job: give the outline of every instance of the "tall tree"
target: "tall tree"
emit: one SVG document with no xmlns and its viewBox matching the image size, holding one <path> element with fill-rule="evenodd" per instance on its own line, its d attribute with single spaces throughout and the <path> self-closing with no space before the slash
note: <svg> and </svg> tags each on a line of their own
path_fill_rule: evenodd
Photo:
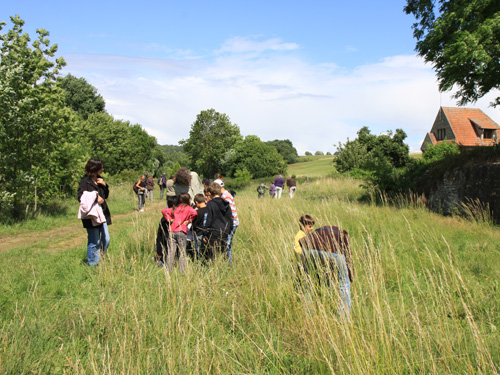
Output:
<svg viewBox="0 0 500 375">
<path fill-rule="evenodd" d="M 417 40 L 416 50 L 426 61 L 432 63 L 437 73 L 440 91 L 446 91 L 452 89 L 455 84 L 458 88 L 455 97 L 460 105 L 476 101 L 492 90 L 500 88 L 500 0 L 408 0 L 404 10 L 407 14 L 413 14 L 418 22 L 413 25 L 414 36 Z M 496 106 L 500 104 L 500 96 L 492 104 Z"/>
<path fill-rule="evenodd" d="M 105 112 L 105 102 L 102 96 L 98 93 L 96 88 L 90 84 L 83 78 L 77 78 L 69 74 L 64 77 L 59 77 L 57 81 L 58 86 L 64 89 L 65 95 L 65 102 L 67 106 L 83 117 L 83 119 L 87 119 L 90 114 L 98 112 Z"/>
<path fill-rule="evenodd" d="M 213 109 L 201 111 L 197 116 L 196 121 L 192 124 L 189 138 L 180 142 L 184 149 L 190 158 L 190 168 L 205 176 L 211 176 L 220 171 L 222 159 L 227 151 L 230 150 L 237 141 L 242 139 L 239 128 L 236 124 L 232 124 L 229 118 L 226 114 L 217 112 Z"/>
<path fill-rule="evenodd" d="M 286 139 L 287 140 L 279 140 L 275 140 L 266 142 L 266 144 L 273 146 L 274 146 L 286 161 L 288 164 L 292 164 L 297 162 L 298 155 L 297 151 L 290 140 Z"/>
<path fill-rule="evenodd" d="M 66 64 L 62 58 L 55 58 L 57 44 L 50 45 L 49 32 L 43 29 L 37 29 L 38 38 L 30 44 L 30 36 L 22 30 L 24 22 L 19 16 L 11 17 L 13 28 L 6 33 L 0 35 L 1 46 L 0 51 L 0 189 L 12 195 L 14 205 L 22 204 L 28 212 L 31 205 L 36 210 L 38 200 L 55 196 L 61 189 L 71 184 L 66 180 L 77 155 L 71 144 L 71 131 L 70 126 L 71 112 L 65 107 L 62 90 L 55 86 L 55 79 L 60 70 Z M 0 21 L 0 31 L 7 24 Z"/>
</svg>

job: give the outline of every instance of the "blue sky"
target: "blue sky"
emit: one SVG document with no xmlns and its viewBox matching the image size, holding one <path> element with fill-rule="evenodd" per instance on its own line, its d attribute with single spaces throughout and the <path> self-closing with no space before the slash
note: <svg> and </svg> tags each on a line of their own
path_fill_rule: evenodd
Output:
<svg viewBox="0 0 500 375">
<path fill-rule="evenodd" d="M 439 94 L 433 69 L 415 55 L 411 26 L 414 18 L 403 13 L 404 0 L 372 1 L 257 1 L 240 3 L 225 1 L 88 1 L 84 2 L 50 1 L 29 1 L 3 3 L 0 12 L 0 20 L 9 21 L 10 15 L 19 14 L 26 22 L 24 29 L 34 38 L 36 28 L 44 28 L 50 32 L 50 41 L 59 45 L 58 56 L 63 56 L 68 63 L 63 72 L 87 79 L 105 99 L 107 111 L 117 118 L 140 124 L 162 144 L 174 144 L 189 136 L 190 127 L 199 111 L 212 108 L 229 116 L 232 122 L 238 124 L 243 135 L 258 135 L 262 140 L 291 139 L 301 155 L 306 151 L 334 152 L 336 144 L 356 137 L 356 131 L 366 125 L 376 134 L 401 127 L 408 135 L 407 142 L 413 151 L 417 151 L 440 106 L 456 106 L 450 93 Z M 500 110 L 489 108 L 492 94 L 470 107 L 479 107 L 500 124 Z M 12 26 L 8 23 L 4 31 Z"/>
</svg>

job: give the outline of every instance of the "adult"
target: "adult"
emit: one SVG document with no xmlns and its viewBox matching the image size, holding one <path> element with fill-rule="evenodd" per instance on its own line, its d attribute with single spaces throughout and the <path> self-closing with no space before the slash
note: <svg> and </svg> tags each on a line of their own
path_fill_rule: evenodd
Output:
<svg viewBox="0 0 500 375">
<path fill-rule="evenodd" d="M 175 175 L 172 174 L 166 182 L 166 192 L 167 208 L 172 208 L 176 201 L 175 187 L 174 189 L 175 179 Z"/>
<path fill-rule="evenodd" d="M 232 194 L 227 190 L 226 191 L 224 181 L 220 179 L 217 179 L 213 181 L 221 187 L 221 197 L 224 201 L 228 203 L 231 210 L 231 212 L 233 223 L 232 229 L 229 234 L 227 238 L 227 254 L 230 264 L 232 264 L 232 241 L 234 237 L 235 232 L 239 224 L 239 220 L 234 198 Z"/>
<path fill-rule="evenodd" d="M 291 200 L 293 198 L 296 191 L 296 181 L 292 177 L 288 177 L 286 183 L 289 189 L 289 196 Z"/>
<path fill-rule="evenodd" d="M 144 209 L 146 189 L 146 177 L 145 175 L 141 175 L 140 179 L 138 181 L 135 186 L 137 187 L 138 203 L 138 211 L 143 213 Z"/>
<path fill-rule="evenodd" d="M 109 197 L 109 187 L 100 175 L 103 173 L 104 167 L 102 161 L 96 158 L 92 158 L 87 163 L 84 170 L 85 175 L 80 182 L 77 195 L 81 205 L 82 203 L 82 197 L 90 197 L 95 196 L 94 201 L 89 203 L 93 204 L 97 203 L 97 208 L 102 211 L 105 221 L 101 223 L 96 223 L 96 221 L 89 217 L 81 217 L 83 226 L 87 231 L 88 236 L 87 249 L 87 258 L 89 266 L 97 266 L 101 257 L 101 249 L 104 256 L 109 246 L 110 238 L 108 227 L 112 223 L 111 218 L 110 211 L 105 200 Z"/>
<path fill-rule="evenodd" d="M 158 183 L 160 190 L 160 200 L 163 200 L 164 194 L 166 187 L 167 182 L 166 175 L 164 172 L 159 179 L 158 182 Z"/>
<path fill-rule="evenodd" d="M 274 184 L 276 188 L 276 196 L 275 194 L 276 199 L 280 199 L 282 194 L 283 187 L 285 183 L 285 182 L 281 174 L 277 176 L 274 181 Z"/>
<path fill-rule="evenodd" d="M 152 200 L 153 202 L 153 195 L 154 183 L 153 176 L 151 176 L 147 179 L 146 184 L 147 192 L 147 196 L 151 202 Z"/>
<path fill-rule="evenodd" d="M 192 203 L 194 200 L 194 196 L 199 193 L 203 194 L 204 190 L 199 175 L 195 172 L 190 171 L 188 168 L 183 167 L 178 170 L 175 175 L 175 183 L 174 185 L 175 195 L 178 196 L 182 193 L 188 193 Z"/>
</svg>

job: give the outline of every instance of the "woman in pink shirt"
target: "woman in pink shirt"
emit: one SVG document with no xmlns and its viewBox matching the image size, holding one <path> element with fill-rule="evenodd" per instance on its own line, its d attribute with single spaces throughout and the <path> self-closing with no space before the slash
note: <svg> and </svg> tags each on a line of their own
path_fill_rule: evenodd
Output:
<svg viewBox="0 0 500 375">
<path fill-rule="evenodd" d="M 179 249 L 179 271 L 184 273 L 186 260 L 187 225 L 192 222 L 197 215 L 197 211 L 190 206 L 190 197 L 188 193 L 182 193 L 178 196 L 176 204 L 173 207 L 162 210 L 162 213 L 166 220 L 170 223 L 167 260 L 167 269 L 172 272 L 173 264 L 177 248 Z"/>
</svg>

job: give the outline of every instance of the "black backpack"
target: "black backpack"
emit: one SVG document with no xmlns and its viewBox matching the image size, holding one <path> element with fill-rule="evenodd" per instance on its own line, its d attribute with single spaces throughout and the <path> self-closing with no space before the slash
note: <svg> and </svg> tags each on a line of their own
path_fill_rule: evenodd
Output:
<svg viewBox="0 0 500 375">
<path fill-rule="evenodd" d="M 139 188 L 137 186 L 137 182 L 133 184 L 133 190 L 135 194 L 139 194 L 138 193 Z"/>
</svg>

